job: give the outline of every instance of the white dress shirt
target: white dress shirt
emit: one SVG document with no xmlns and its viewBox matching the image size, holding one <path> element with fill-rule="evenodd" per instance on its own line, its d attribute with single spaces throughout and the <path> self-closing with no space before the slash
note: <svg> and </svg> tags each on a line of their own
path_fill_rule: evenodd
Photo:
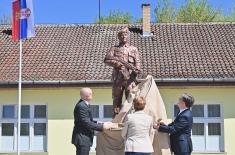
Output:
<svg viewBox="0 0 235 155">
<path fill-rule="evenodd" d="M 89 107 L 89 102 L 85 100 L 82 100 L 88 105 Z"/>
<path fill-rule="evenodd" d="M 178 115 L 184 111 L 188 109 L 189 108 L 183 108 L 185 109 L 180 109 L 180 113 L 179 111 Z"/>
</svg>

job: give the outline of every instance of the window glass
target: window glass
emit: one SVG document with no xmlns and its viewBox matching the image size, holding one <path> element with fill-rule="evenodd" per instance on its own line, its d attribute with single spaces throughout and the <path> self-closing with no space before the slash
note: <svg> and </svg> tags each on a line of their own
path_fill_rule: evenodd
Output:
<svg viewBox="0 0 235 155">
<path fill-rule="evenodd" d="M 193 126 L 192 131 L 192 135 L 204 135 L 204 123 L 194 123 Z"/>
<path fill-rule="evenodd" d="M 204 117 L 204 105 L 194 105 L 192 108 L 193 117 Z"/>
<path fill-rule="evenodd" d="M 110 105 L 104 105 L 104 118 L 112 118 L 112 107 L 114 106 Z"/>
<path fill-rule="evenodd" d="M 2 117 L 5 118 L 14 118 L 15 116 L 15 106 L 13 105 L 4 105 L 3 108 L 3 112 Z"/>
<path fill-rule="evenodd" d="M 174 105 L 174 116 L 176 117 L 180 111 L 178 105 Z"/>
<path fill-rule="evenodd" d="M 208 123 L 208 135 L 221 135 L 221 124 L 219 123 Z"/>
<path fill-rule="evenodd" d="M 26 118 L 30 118 L 30 106 L 28 105 L 23 105 L 21 108 L 21 118 L 26 119 Z"/>
<path fill-rule="evenodd" d="M 2 136 L 13 136 L 14 134 L 14 124 L 12 123 L 2 123 Z"/>
<path fill-rule="evenodd" d="M 36 105 L 34 109 L 34 117 L 37 118 L 46 118 L 46 105 Z"/>
<path fill-rule="evenodd" d="M 220 105 L 208 105 L 208 117 L 220 117 Z"/>
<path fill-rule="evenodd" d="M 34 134 L 35 136 L 42 135 L 46 135 L 46 123 L 35 123 L 34 126 Z"/>
<path fill-rule="evenodd" d="M 91 110 L 93 118 L 94 117 L 95 118 L 99 118 L 99 105 L 90 105 Z"/>
<path fill-rule="evenodd" d="M 29 136 L 29 123 L 21 123 L 21 132 L 20 130 L 21 134 L 19 135 L 24 136 Z"/>
</svg>

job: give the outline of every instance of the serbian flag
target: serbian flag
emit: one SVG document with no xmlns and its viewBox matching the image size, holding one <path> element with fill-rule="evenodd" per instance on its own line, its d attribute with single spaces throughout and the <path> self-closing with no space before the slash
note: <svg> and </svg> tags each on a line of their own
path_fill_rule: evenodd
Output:
<svg viewBox="0 0 235 155">
<path fill-rule="evenodd" d="M 30 38 L 35 36 L 34 22 L 33 9 L 33 5 L 32 0 L 13 0 L 12 9 L 13 9 L 12 26 L 12 36 L 13 40 L 17 40 L 21 39 Z"/>
</svg>

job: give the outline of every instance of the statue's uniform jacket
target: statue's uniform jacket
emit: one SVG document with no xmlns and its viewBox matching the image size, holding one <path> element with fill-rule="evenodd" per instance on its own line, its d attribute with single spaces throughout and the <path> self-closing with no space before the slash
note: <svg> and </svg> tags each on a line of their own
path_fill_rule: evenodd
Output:
<svg viewBox="0 0 235 155">
<path fill-rule="evenodd" d="M 123 92 L 125 89 L 125 95 L 127 99 L 127 97 L 131 88 L 132 89 L 135 85 L 134 79 L 127 79 L 127 80 L 123 78 L 124 76 L 120 68 L 118 68 L 120 62 L 113 60 L 106 59 L 106 58 L 110 57 L 114 57 L 125 61 L 126 62 L 132 64 L 140 73 L 141 65 L 141 58 L 137 48 L 133 46 L 132 46 L 127 43 L 127 44 L 122 45 L 122 44 L 113 47 L 107 52 L 104 62 L 108 65 L 113 67 L 112 79 L 113 83 L 112 92 L 113 102 L 113 106 L 114 108 L 118 107 L 119 108 L 121 107 Z M 129 72 L 129 76 L 132 72 L 132 70 L 128 70 Z"/>
</svg>

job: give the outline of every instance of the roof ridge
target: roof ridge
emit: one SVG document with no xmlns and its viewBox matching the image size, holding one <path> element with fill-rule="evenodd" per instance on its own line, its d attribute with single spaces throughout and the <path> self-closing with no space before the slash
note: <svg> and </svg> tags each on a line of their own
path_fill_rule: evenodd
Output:
<svg viewBox="0 0 235 155">
<path fill-rule="evenodd" d="M 76 23 L 72 24 L 36 24 L 36 26 L 51 26 L 51 27 L 55 26 L 64 27 L 65 25 L 65 27 L 69 26 L 67 27 L 78 26 L 142 26 L 142 24 L 141 23 L 137 23 L 121 24 L 103 24 L 89 23 L 85 24 L 87 23 L 78 24 L 80 23 L 75 24 Z M 199 23 L 151 23 L 151 25 L 220 25 L 235 24 L 235 22 L 207 22 L 203 23 L 197 22 Z"/>
<path fill-rule="evenodd" d="M 86 26 L 103 26 L 101 27 L 106 26 L 104 27 L 109 26 L 140 26 L 143 24 L 139 23 L 122 24 L 104 24 L 88 23 L 83 23 L 79 24 L 81 23 L 64 24 L 58 24 L 54 23 L 56 24 L 35 24 L 37 28 L 38 27 L 69 27 Z M 151 25 L 220 25 L 235 24 L 235 22 L 207 22 L 203 23 L 200 22 L 196 23 L 151 23 Z M 9 27 L 12 25 L 10 24 L 1 24 L 0 27 Z"/>
<path fill-rule="evenodd" d="M 224 25 L 231 24 L 235 24 L 235 22 L 196 22 L 194 23 L 152 23 L 153 25 L 157 24 L 158 25 Z"/>
</svg>

